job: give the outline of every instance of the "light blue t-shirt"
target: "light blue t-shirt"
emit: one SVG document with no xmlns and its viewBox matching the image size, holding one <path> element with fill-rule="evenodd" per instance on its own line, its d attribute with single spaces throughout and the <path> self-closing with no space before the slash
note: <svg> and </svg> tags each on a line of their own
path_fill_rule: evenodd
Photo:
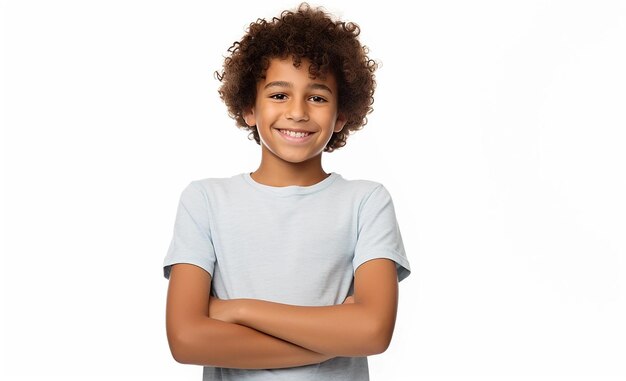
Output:
<svg viewBox="0 0 626 381">
<path fill-rule="evenodd" d="M 258 183 L 247 173 L 227 178 L 210 178 L 192 181 L 181 193 L 171 243 L 164 261 L 164 276 L 169 279 L 171 265 L 178 263 L 190 263 L 205 269 L 212 277 L 212 294 L 221 299 L 251 298 L 302 306 L 323 306 L 341 304 L 348 295 L 352 294 L 355 270 L 364 262 L 377 258 L 388 258 L 396 262 L 399 282 L 407 277 L 410 272 L 391 197 L 384 186 L 375 182 L 363 180 L 347 180 L 334 172 L 319 183 L 309 186 L 274 187 Z M 319 364 L 280 369 L 250 370 L 210 367 L 204 367 L 203 380 L 287 380 L 291 381 L 316 380 L 352 381 L 369 379 L 367 357 L 338 357 Z"/>
</svg>

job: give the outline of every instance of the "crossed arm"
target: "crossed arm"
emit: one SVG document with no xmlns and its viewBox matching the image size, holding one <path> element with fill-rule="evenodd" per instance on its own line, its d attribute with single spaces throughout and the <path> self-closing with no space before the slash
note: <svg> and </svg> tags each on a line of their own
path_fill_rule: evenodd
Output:
<svg viewBox="0 0 626 381">
<path fill-rule="evenodd" d="M 211 281 L 210 275 L 201 268 L 187 264 L 177 264 L 172 267 L 168 292 L 166 319 L 168 339 L 173 356 L 178 362 L 191 364 L 250 369 L 261 368 L 281 368 L 318 363 L 339 356 L 357 357 L 381 353 L 385 351 L 391 339 L 395 323 L 398 295 L 397 275 L 395 262 L 382 258 L 368 261 L 359 267 L 355 274 L 354 296 L 345 303 L 338 305 L 318 307 L 297 306 L 252 299 L 221 300 L 209 298 Z"/>
</svg>

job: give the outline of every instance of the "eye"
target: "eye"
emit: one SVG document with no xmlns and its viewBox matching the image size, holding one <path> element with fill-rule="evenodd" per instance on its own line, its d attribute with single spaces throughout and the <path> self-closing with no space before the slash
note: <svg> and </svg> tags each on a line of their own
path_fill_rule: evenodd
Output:
<svg viewBox="0 0 626 381">
<path fill-rule="evenodd" d="M 284 100 L 286 99 L 286 95 L 281 93 L 276 93 L 278 94 L 273 94 L 269 96 L 272 99 L 280 100 Z"/>
<path fill-rule="evenodd" d="M 323 103 L 328 101 L 324 98 L 320 96 L 313 96 L 309 98 L 314 102 L 319 103 Z"/>
</svg>

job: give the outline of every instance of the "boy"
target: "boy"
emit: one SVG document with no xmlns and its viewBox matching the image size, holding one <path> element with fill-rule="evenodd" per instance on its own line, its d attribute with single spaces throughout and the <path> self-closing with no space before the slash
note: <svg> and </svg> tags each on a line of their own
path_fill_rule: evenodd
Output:
<svg viewBox="0 0 626 381">
<path fill-rule="evenodd" d="M 364 126 L 373 101 L 375 65 L 357 39 L 359 28 L 354 24 L 331 20 L 329 15 L 304 3 L 294 12 L 285 11 L 277 18 L 251 24 L 246 35 L 229 49 L 222 73 L 217 76 L 222 83 L 219 93 L 239 126 L 248 129 L 261 148 L 261 163 L 256 171 L 227 178 L 210 178 L 193 181 L 181 193 L 172 240 L 164 264 L 164 274 L 169 280 L 166 319 L 168 341 L 174 358 L 180 363 L 204 365 L 203 380 L 368 380 L 367 356 L 384 352 L 391 339 L 395 323 L 399 281 L 407 277 L 410 272 L 390 195 L 381 184 L 362 180 L 345 180 L 338 174 L 323 171 L 321 155 L 343 146 L 349 133 Z"/>
</svg>

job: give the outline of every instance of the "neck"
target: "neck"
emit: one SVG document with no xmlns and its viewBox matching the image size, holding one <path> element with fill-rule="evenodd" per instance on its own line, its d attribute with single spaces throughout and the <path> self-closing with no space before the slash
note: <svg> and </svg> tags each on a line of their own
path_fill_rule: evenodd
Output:
<svg viewBox="0 0 626 381">
<path fill-rule="evenodd" d="M 280 187 L 295 185 L 300 186 L 308 186 L 316 184 L 326 179 L 329 175 L 323 169 L 321 163 L 321 154 L 304 162 L 294 163 L 289 162 L 278 159 L 270 154 L 266 154 L 265 150 L 263 150 L 261 163 L 257 170 L 250 175 L 257 182 L 266 185 Z"/>
</svg>

